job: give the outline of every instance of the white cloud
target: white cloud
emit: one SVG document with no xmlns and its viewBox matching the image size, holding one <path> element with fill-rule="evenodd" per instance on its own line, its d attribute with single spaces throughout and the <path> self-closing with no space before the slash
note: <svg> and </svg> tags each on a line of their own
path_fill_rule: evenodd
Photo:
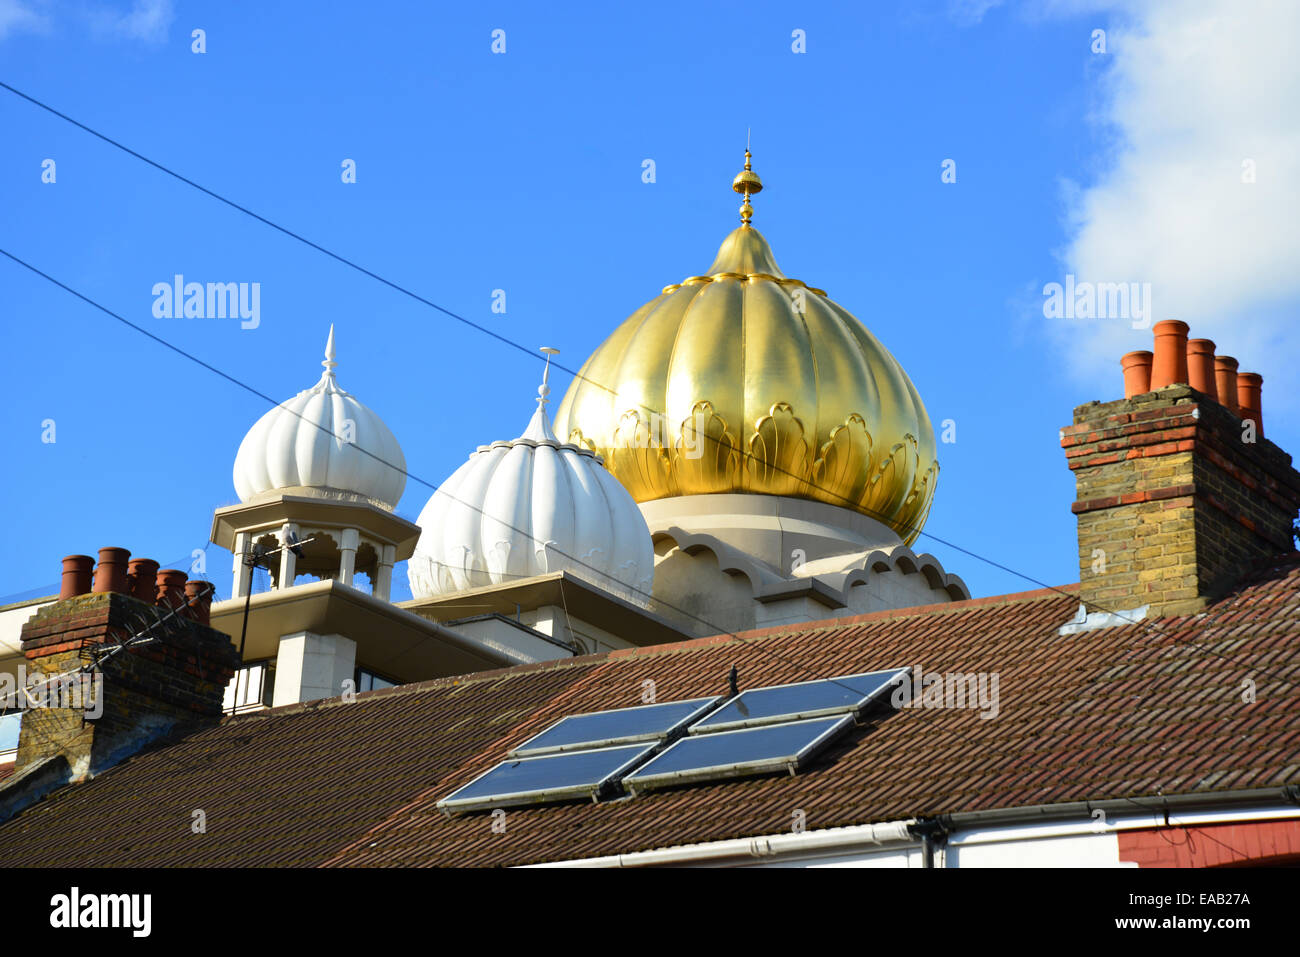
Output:
<svg viewBox="0 0 1300 957">
<path fill-rule="evenodd" d="M 44 18 L 32 5 L 21 0 L 0 0 L 0 39 L 4 39 L 11 33 L 15 33 L 25 30 L 41 30 L 45 24 Z"/>
<path fill-rule="evenodd" d="M 1300 32 L 1300 4 L 1286 0 L 1131 0 L 1089 5 L 1126 14 L 1126 24 L 1106 23 L 1108 57 L 1097 118 L 1106 128 L 1091 127 L 1089 136 L 1114 148 L 1097 179 L 1088 185 L 1065 184 L 1069 239 L 1062 253 L 1062 271 L 1093 282 L 1151 282 L 1156 319 L 1179 318 L 1191 324 L 1193 336 L 1211 338 L 1247 368 L 1293 379 L 1300 346 L 1290 315 L 1300 307 L 1300 62 L 1293 49 Z M 1150 335 L 1115 319 L 1074 327 L 1057 325 L 1075 372 L 1093 379 L 1101 366 L 1113 372 L 1122 351 L 1150 347 Z M 1242 183 L 1244 161 L 1253 161 L 1257 182 Z"/>
<path fill-rule="evenodd" d="M 980 23 L 987 12 L 991 9 L 1001 5 L 1005 0 L 948 0 L 948 16 L 961 25 L 971 25 Z"/>
<path fill-rule="evenodd" d="M 119 2 L 115 8 L 107 5 L 92 6 L 80 0 L 0 0 L 0 40 L 20 32 L 46 32 L 54 20 L 67 21 L 87 27 L 94 33 L 104 37 L 129 39 L 155 43 L 164 41 L 174 17 L 173 0 L 131 0 L 130 6 Z"/>
<path fill-rule="evenodd" d="M 131 10 L 127 13 L 116 18 L 113 23 L 116 32 L 128 37 L 153 42 L 159 42 L 166 38 L 166 31 L 174 17 L 174 13 L 171 0 L 134 0 Z"/>
</svg>

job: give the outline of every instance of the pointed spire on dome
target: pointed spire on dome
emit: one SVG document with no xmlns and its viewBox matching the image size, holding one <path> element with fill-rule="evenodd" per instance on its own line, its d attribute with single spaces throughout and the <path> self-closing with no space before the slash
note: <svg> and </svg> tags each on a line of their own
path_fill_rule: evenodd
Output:
<svg viewBox="0 0 1300 957">
<path fill-rule="evenodd" d="M 753 211 L 750 201 L 750 196 L 761 191 L 763 187 L 761 180 L 752 170 L 750 149 L 747 141 L 744 169 L 734 179 L 732 185 L 733 191 L 743 194 L 744 200 L 740 209 L 742 228 L 751 228 L 750 223 Z"/>
<path fill-rule="evenodd" d="M 540 351 L 546 355 L 546 357 L 542 384 L 539 386 L 538 391 L 539 398 L 536 400 L 539 405 L 543 407 L 549 402 L 548 398 L 550 391 L 548 382 L 549 378 L 549 369 L 551 356 L 558 354 L 560 350 L 550 347 L 540 347 Z"/>
<path fill-rule="evenodd" d="M 560 350 L 550 347 L 540 347 L 540 351 L 547 355 L 542 384 L 538 388 L 537 409 L 534 413 L 528 427 L 520 438 L 538 441 L 558 442 L 550 424 L 546 411 L 550 391 L 549 382 L 549 371 L 551 356 L 558 354 Z"/>
<path fill-rule="evenodd" d="M 337 365 L 335 359 L 336 353 L 334 331 L 334 325 L 331 323 L 324 354 L 325 358 L 321 364 L 324 367 L 325 371 L 322 377 L 322 382 L 327 379 L 333 381 L 334 377 L 334 370 Z"/>
</svg>

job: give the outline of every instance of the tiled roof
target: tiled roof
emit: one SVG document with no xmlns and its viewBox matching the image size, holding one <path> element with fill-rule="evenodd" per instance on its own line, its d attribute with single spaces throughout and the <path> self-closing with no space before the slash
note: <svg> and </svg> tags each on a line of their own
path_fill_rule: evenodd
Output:
<svg viewBox="0 0 1300 957">
<path fill-rule="evenodd" d="M 808 830 L 981 809 L 1300 783 L 1300 561 L 1291 556 L 1201 615 L 1058 636 L 1078 606 L 1072 587 L 704 639 L 442 680 L 241 717 L 133 759 L 80 786 L 68 787 L 0 828 L 0 863 L 53 865 L 500 865 L 599 855 L 790 831 L 795 810 L 803 810 Z M 500 834 L 485 813 L 448 819 L 434 803 L 499 760 L 505 751 L 564 714 L 639 704 L 644 680 L 653 680 L 659 701 L 723 692 L 733 663 L 746 687 L 918 664 L 928 672 L 998 673 L 1001 713 L 987 721 L 975 710 L 905 709 L 857 729 L 801 773 L 683 787 L 617 801 L 509 809 Z M 195 808 L 206 812 L 206 834 L 190 831 Z M 1255 703 L 1242 701 L 1244 679 L 1255 682 Z"/>
</svg>

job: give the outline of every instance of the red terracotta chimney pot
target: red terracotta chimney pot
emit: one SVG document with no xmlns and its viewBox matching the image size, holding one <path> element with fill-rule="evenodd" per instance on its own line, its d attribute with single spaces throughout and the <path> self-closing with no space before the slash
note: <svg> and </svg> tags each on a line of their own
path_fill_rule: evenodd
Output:
<svg viewBox="0 0 1300 957">
<path fill-rule="evenodd" d="M 1188 376 L 1188 383 L 1192 388 L 1217 401 L 1218 397 L 1214 357 L 1215 343 L 1207 339 L 1191 339 L 1187 342 L 1186 353 Z"/>
<path fill-rule="evenodd" d="M 128 567 L 128 593 L 139 600 L 150 604 L 154 603 L 156 592 L 156 579 L 159 563 L 151 559 L 145 558 L 137 558 L 130 561 Z"/>
<path fill-rule="evenodd" d="M 155 604 L 168 608 L 177 608 L 184 604 L 184 595 L 187 576 L 186 572 L 175 569 L 164 569 L 157 572 L 155 596 Z"/>
<path fill-rule="evenodd" d="M 213 583 L 203 580 L 193 579 L 186 582 L 184 587 L 187 605 L 186 615 L 200 624 L 210 625 L 210 607 L 214 590 Z"/>
<path fill-rule="evenodd" d="M 1189 328 L 1187 324 L 1178 320 L 1165 320 L 1154 324 L 1154 353 L 1151 384 L 1151 389 L 1156 390 L 1170 385 L 1187 383 L 1187 339 Z"/>
<path fill-rule="evenodd" d="M 64 600 L 86 594 L 91 591 L 93 574 L 94 558 L 86 555 L 68 555 L 62 561 L 62 576 L 59 600 Z"/>
<path fill-rule="evenodd" d="M 1238 362 L 1235 358 L 1228 356 L 1215 356 L 1215 370 L 1217 389 L 1220 404 L 1237 415 L 1239 408 L 1237 398 L 1237 376 Z"/>
<path fill-rule="evenodd" d="M 1126 399 L 1149 392 L 1150 390 L 1153 353 L 1149 351 L 1134 351 L 1123 356 L 1121 362 L 1124 378 Z"/>
<path fill-rule="evenodd" d="M 92 591 L 96 593 L 118 592 L 124 594 L 127 590 L 127 568 L 130 556 L 129 550 L 121 547 L 104 547 L 98 551 L 98 565 L 95 572 Z"/>
<path fill-rule="evenodd" d="M 1252 419 L 1255 423 L 1255 431 L 1257 439 L 1261 439 L 1265 436 L 1262 424 L 1262 376 L 1256 373 L 1238 373 L 1237 378 L 1237 397 L 1239 409 L 1238 414 L 1242 420 Z"/>
</svg>

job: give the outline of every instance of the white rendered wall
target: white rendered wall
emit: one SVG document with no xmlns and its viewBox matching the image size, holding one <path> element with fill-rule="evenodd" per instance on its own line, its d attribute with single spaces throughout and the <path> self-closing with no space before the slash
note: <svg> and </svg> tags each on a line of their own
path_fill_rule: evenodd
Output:
<svg viewBox="0 0 1300 957">
<path fill-rule="evenodd" d="M 276 662 L 275 684 L 272 705 L 276 706 L 339 696 L 345 691 L 344 682 L 354 680 L 356 642 L 339 635 L 319 635 L 309 632 L 300 632 L 281 637 Z"/>
<path fill-rule="evenodd" d="M 917 573 L 905 574 L 899 571 L 893 570 L 872 573 L 866 582 L 852 586 L 849 592 L 849 608 L 840 614 L 852 615 L 938 603 L 950 602 L 953 597 L 941 589 L 934 589 L 924 574 Z"/>
<path fill-rule="evenodd" d="M 655 611 L 701 635 L 815 621 L 885 610 L 951 602 L 953 597 L 941 588 L 934 588 L 924 572 L 872 571 L 865 582 L 850 587 L 846 607 L 835 608 L 806 595 L 765 602 L 756 601 L 748 576 L 724 570 L 711 552 L 704 548 L 692 554 L 671 547 L 658 563 L 654 582 Z"/>
<path fill-rule="evenodd" d="M 475 621 L 456 622 L 448 627 L 493 651 L 507 656 L 519 663 L 529 663 L 573 657 L 572 652 L 561 646 L 530 635 L 526 631 L 498 618 L 486 618 Z"/>
<path fill-rule="evenodd" d="M 713 554 L 705 550 L 692 555 L 675 548 L 656 565 L 653 593 L 657 601 L 651 609 L 700 637 L 728 630 L 739 631 L 756 627 L 759 605 L 753 598 L 753 589 L 745 575 L 729 573 L 721 569 Z"/>
<path fill-rule="evenodd" d="M 54 603 L 55 599 L 51 598 L 28 603 L 17 604 L 0 611 L 0 657 L 14 656 L 21 658 L 21 633 L 23 625 L 42 608 Z"/>
<path fill-rule="evenodd" d="M 562 606 L 548 605 L 521 614 L 521 622 L 564 643 L 575 644 L 585 653 L 597 653 L 633 647 L 632 643 L 608 631 L 575 617 L 571 617 Z"/>
<path fill-rule="evenodd" d="M 984 843 L 955 843 L 945 849 L 945 866 L 989 868 L 1008 867 L 1049 868 L 1058 867 L 1083 868 L 1136 867 L 1136 863 L 1120 862 L 1117 832 L 1048 836 L 1024 839 L 1007 839 Z"/>
</svg>

